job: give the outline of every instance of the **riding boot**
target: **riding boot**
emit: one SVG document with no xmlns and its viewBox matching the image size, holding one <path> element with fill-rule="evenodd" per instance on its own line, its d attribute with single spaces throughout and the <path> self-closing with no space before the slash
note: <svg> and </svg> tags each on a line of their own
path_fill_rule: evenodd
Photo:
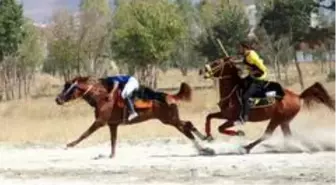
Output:
<svg viewBox="0 0 336 185">
<path fill-rule="evenodd" d="M 242 104 L 242 108 L 239 116 L 239 122 L 240 120 L 241 124 L 245 124 L 246 121 L 248 121 L 248 116 L 250 108 L 250 99 L 246 97 L 248 96 L 244 95 Z"/>
<path fill-rule="evenodd" d="M 248 115 L 250 108 L 250 103 L 249 98 L 246 100 L 244 100 L 243 107 L 243 109 L 241 117 L 244 122 L 247 121 L 248 121 Z"/>
<path fill-rule="evenodd" d="M 128 121 L 130 121 L 137 117 L 138 115 L 135 110 L 134 105 L 131 99 L 132 98 L 127 97 L 126 100 L 128 107 L 130 110 L 130 114 L 128 118 Z"/>
</svg>

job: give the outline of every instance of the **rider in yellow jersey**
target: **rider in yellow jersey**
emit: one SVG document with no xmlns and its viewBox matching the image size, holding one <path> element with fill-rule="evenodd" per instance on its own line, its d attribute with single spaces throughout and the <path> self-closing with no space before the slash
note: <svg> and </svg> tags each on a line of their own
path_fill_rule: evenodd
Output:
<svg viewBox="0 0 336 185">
<path fill-rule="evenodd" d="M 248 76 L 243 79 L 244 81 L 244 87 L 245 87 L 242 99 L 243 99 L 243 105 L 242 110 L 239 117 L 241 123 L 243 123 L 248 120 L 248 114 L 250 109 L 249 98 L 255 94 L 260 92 L 262 89 L 263 82 L 267 77 L 267 69 L 263 62 L 263 61 L 259 56 L 253 49 L 248 42 L 244 41 L 242 41 L 239 45 L 239 52 L 244 58 L 243 63 L 247 68 L 249 73 Z"/>
</svg>

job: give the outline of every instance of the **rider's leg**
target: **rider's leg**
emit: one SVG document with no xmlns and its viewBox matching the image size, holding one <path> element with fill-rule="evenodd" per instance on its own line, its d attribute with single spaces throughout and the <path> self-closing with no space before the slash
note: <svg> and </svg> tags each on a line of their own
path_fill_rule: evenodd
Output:
<svg viewBox="0 0 336 185">
<path fill-rule="evenodd" d="M 243 102 L 243 107 L 240 116 L 240 122 L 241 120 L 244 124 L 245 121 L 248 121 L 248 115 L 250 108 L 250 104 L 249 100 L 251 96 L 255 93 L 258 87 L 258 85 L 252 80 L 249 86 L 245 91 L 242 98 Z"/>
<path fill-rule="evenodd" d="M 134 118 L 138 116 L 138 115 L 135 110 L 133 102 L 131 98 L 133 94 L 133 92 L 139 88 L 139 84 L 137 80 L 133 77 L 132 76 L 126 84 L 121 94 L 122 98 L 125 99 L 130 110 L 130 114 L 131 113 L 128 118 L 129 121 L 133 120 Z"/>
</svg>

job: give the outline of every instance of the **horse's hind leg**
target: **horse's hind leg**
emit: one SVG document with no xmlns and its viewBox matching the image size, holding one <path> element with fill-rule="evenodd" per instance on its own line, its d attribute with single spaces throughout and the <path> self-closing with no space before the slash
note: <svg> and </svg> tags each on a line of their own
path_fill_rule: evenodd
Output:
<svg viewBox="0 0 336 185">
<path fill-rule="evenodd" d="M 179 115 L 178 109 L 176 105 L 174 104 L 170 106 L 169 111 L 164 114 L 158 114 L 157 118 L 163 123 L 168 124 L 175 127 L 178 130 L 185 135 L 188 139 L 192 141 L 198 151 L 202 154 L 213 155 L 214 153 L 215 152 L 211 149 L 202 147 L 196 140 L 192 132 L 199 132 L 193 125 L 190 121 L 184 121 L 180 120 Z"/>
<path fill-rule="evenodd" d="M 250 153 L 251 149 L 255 147 L 257 145 L 266 140 L 270 137 L 271 137 L 274 131 L 279 125 L 282 122 L 277 121 L 273 119 L 272 118 L 266 129 L 263 135 L 263 136 L 251 143 L 244 147 L 247 153 Z"/>
<path fill-rule="evenodd" d="M 192 124 L 190 121 L 185 122 L 183 121 L 177 121 L 178 124 L 174 124 L 175 127 L 182 133 L 192 141 L 195 147 L 200 153 L 200 154 L 205 155 L 214 155 L 215 153 L 215 151 L 209 148 L 205 148 L 199 144 L 192 133 L 193 129 L 195 129 L 197 130 Z"/>
<path fill-rule="evenodd" d="M 288 122 L 283 122 L 280 126 L 282 131 L 285 138 L 285 139 L 291 137 L 292 135 L 292 133 L 289 125 L 290 121 L 286 121 Z"/>
<path fill-rule="evenodd" d="M 199 139 L 203 140 L 207 137 L 205 136 L 195 127 L 194 126 L 192 123 L 193 122 L 187 121 L 183 122 L 185 123 L 185 127 L 193 132 Z"/>
</svg>

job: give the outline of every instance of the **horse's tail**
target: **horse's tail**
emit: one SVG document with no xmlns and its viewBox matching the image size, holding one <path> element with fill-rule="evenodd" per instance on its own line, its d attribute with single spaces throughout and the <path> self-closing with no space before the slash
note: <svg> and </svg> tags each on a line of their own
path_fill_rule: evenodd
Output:
<svg viewBox="0 0 336 185">
<path fill-rule="evenodd" d="M 303 91 L 300 95 L 300 98 L 304 100 L 304 104 L 308 106 L 306 107 L 311 107 L 312 103 L 314 102 L 321 103 L 325 105 L 331 110 L 335 111 L 335 102 L 333 98 L 331 97 L 323 86 L 323 85 L 318 82 L 316 82 L 311 86 Z"/>
<path fill-rule="evenodd" d="M 192 96 L 192 91 L 191 87 L 187 84 L 188 83 L 182 82 L 180 86 L 180 88 L 178 92 L 179 93 L 177 93 L 173 95 L 169 95 L 168 97 L 173 101 L 190 101 Z"/>
</svg>

